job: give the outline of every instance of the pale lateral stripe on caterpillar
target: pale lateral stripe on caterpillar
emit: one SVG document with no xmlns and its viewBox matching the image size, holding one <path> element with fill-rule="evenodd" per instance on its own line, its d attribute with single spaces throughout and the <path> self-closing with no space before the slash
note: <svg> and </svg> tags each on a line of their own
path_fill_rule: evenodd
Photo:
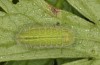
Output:
<svg viewBox="0 0 100 65">
<path fill-rule="evenodd" d="M 18 43 L 22 45 L 24 45 L 31 48 L 60 48 L 68 46 L 68 45 L 73 43 L 73 35 L 72 34 L 68 29 L 61 26 L 32 26 L 34 27 L 30 27 L 24 30 L 24 29 L 19 31 L 21 32 L 16 35 L 17 37 L 16 38 Z"/>
</svg>

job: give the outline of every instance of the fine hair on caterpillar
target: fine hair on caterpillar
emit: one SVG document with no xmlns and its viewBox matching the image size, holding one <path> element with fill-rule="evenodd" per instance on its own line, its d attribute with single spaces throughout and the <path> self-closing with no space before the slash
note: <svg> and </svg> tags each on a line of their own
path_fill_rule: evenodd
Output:
<svg viewBox="0 0 100 65">
<path fill-rule="evenodd" d="M 72 32 L 68 29 L 62 26 L 58 26 L 44 25 L 46 26 L 42 25 L 32 25 L 32 26 L 21 28 L 23 29 L 20 29 L 18 34 L 16 35 L 17 43 L 28 48 L 29 48 L 33 49 L 32 48 L 36 49 L 51 48 L 63 48 L 73 43 L 73 37 Z"/>
</svg>

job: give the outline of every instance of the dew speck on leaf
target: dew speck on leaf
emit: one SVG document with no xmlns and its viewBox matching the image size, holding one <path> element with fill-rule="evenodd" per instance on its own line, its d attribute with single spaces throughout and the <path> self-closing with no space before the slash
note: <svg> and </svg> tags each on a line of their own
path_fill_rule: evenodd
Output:
<svg viewBox="0 0 100 65">
<path fill-rule="evenodd" d="M 89 30 L 84 30 L 87 32 L 89 32 Z"/>
</svg>

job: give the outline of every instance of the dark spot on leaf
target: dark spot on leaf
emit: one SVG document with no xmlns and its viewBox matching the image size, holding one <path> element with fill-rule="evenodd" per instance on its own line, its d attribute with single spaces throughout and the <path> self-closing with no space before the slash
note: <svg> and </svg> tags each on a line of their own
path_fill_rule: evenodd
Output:
<svg viewBox="0 0 100 65">
<path fill-rule="evenodd" d="M 18 0 L 12 0 L 13 5 L 14 4 L 16 4 L 20 1 Z"/>
<path fill-rule="evenodd" d="M 58 26 L 61 24 L 58 22 L 55 24 Z"/>
<path fill-rule="evenodd" d="M 89 60 L 89 61 L 94 59 L 91 57 L 87 59 Z"/>
<path fill-rule="evenodd" d="M 0 6 L 0 11 L 7 13 L 6 12 L 2 7 L 1 8 Z"/>
</svg>

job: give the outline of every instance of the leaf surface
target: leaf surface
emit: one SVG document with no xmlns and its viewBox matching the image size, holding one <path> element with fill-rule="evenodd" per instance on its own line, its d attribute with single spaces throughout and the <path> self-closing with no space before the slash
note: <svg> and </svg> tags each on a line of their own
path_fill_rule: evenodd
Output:
<svg viewBox="0 0 100 65">
<path fill-rule="evenodd" d="M 0 61 L 20 60 L 36 59 L 40 59 L 57 58 L 86 58 L 78 61 L 75 61 L 75 64 L 79 63 L 80 64 L 82 63 L 80 62 L 85 62 L 87 64 L 91 62 L 86 59 L 93 57 L 91 58 L 96 58 L 96 60 L 100 58 L 100 50 L 99 52 L 100 46 L 99 40 L 100 35 L 99 32 L 100 34 L 99 28 L 95 25 L 86 20 L 82 19 L 82 18 L 75 15 L 66 11 L 54 8 L 54 7 L 48 4 L 43 0 L 20 0 L 17 4 L 13 4 L 11 0 L 0 0 L 0 8 L 1 6 L 4 11 L 0 11 Z M 46 25 L 50 26 L 57 25 L 57 23 L 60 23 L 60 26 L 62 26 L 72 32 L 74 36 L 74 42 L 73 40 L 69 40 L 72 41 L 72 44 L 68 46 L 65 47 L 67 48 L 57 48 L 39 49 L 28 49 L 28 45 L 27 48 L 22 45 L 21 47 L 16 40 L 16 33 L 17 35 L 20 30 L 20 29 L 24 29 L 30 26 L 30 25 L 34 26 L 35 25 L 41 25 L 45 26 Z M 94 20 L 98 20 L 94 17 L 91 17 L 91 12 L 87 13 L 89 14 L 83 13 L 84 15 L 85 16 L 93 21 L 97 24 Z M 73 65 L 74 63 L 73 61 L 70 65 L 72 64 Z M 98 15 L 96 14 L 92 13 L 94 14 L 92 15 Z M 66 64 L 65 62 L 65 65 L 67 65 L 70 63 Z M 69 2 L 71 2 L 70 0 Z M 98 63 L 97 61 L 96 63 Z M 84 63 L 82 64 L 84 65 Z"/>
</svg>

